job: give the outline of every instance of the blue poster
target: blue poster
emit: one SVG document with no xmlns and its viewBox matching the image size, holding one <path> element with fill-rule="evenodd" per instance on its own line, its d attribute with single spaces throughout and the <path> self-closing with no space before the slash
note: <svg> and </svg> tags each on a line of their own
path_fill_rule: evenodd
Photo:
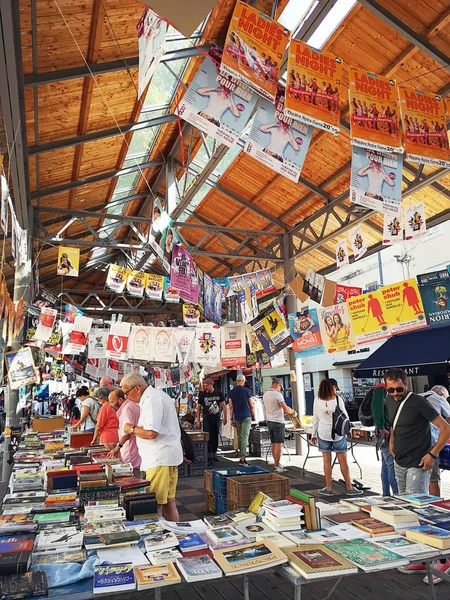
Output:
<svg viewBox="0 0 450 600">
<path fill-rule="evenodd" d="M 434 272 L 418 275 L 417 280 L 428 324 L 431 327 L 450 326 L 450 274 L 448 270 L 441 270 Z"/>
<path fill-rule="evenodd" d="M 291 336 L 293 340 L 293 348 L 296 358 L 301 357 L 313 356 L 324 353 L 324 348 L 322 342 L 317 313 L 316 309 L 307 309 L 288 314 L 288 321 Z"/>
</svg>

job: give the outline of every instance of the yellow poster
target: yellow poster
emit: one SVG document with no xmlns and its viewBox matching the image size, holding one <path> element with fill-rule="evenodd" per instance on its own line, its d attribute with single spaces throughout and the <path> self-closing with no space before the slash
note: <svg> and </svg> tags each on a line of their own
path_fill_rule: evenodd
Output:
<svg viewBox="0 0 450 600">
<path fill-rule="evenodd" d="M 264 349 L 256 334 L 253 329 L 253 327 L 249 324 L 245 325 L 247 340 L 251 353 L 255 353 L 259 351 L 263 351 Z"/>
<path fill-rule="evenodd" d="M 326 353 L 332 354 L 338 352 L 352 350 L 355 346 L 355 339 L 350 320 L 348 308 L 346 303 L 342 303 L 337 305 L 317 310 L 322 341 Z"/>
<path fill-rule="evenodd" d="M 59 246 L 58 251 L 58 257 L 57 274 L 60 275 L 75 277 L 78 277 L 79 273 L 80 249 L 78 248 L 62 246 Z"/>
<path fill-rule="evenodd" d="M 127 293 L 131 296 L 141 298 L 143 298 L 146 285 L 146 273 L 139 271 L 129 270 L 127 275 L 126 286 Z"/>
<path fill-rule="evenodd" d="M 109 267 L 105 285 L 106 290 L 115 292 L 119 294 L 124 292 L 127 280 L 130 270 L 124 267 L 117 265 L 113 264 L 109 266 Z"/>
<path fill-rule="evenodd" d="M 384 339 L 390 336 L 390 324 L 387 319 L 388 317 L 385 310 L 381 293 L 378 289 L 377 291 L 352 297 L 347 299 L 347 303 L 350 319 L 355 337 L 356 344 L 364 344 Z"/>
<path fill-rule="evenodd" d="M 427 322 L 421 298 L 415 277 L 408 280 L 395 283 L 391 285 L 381 287 L 380 290 L 383 303 L 383 311 L 386 321 L 390 324 L 391 330 L 391 334 L 401 333 L 412 330 L 427 327 Z"/>
</svg>

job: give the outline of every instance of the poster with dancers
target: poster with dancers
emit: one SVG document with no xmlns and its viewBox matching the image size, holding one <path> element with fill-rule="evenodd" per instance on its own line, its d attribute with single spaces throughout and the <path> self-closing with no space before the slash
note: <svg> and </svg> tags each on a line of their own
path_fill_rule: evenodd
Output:
<svg viewBox="0 0 450 600">
<path fill-rule="evenodd" d="M 237 78 L 225 73 L 220 73 L 221 49 L 213 47 L 210 52 L 210 56 L 204 60 L 177 108 L 179 116 L 199 129 L 229 147 L 236 144 L 252 112 L 258 97 L 247 85 Z"/>
<path fill-rule="evenodd" d="M 417 276 L 419 288 L 429 327 L 438 327 L 450 325 L 450 308 L 449 304 L 450 292 L 450 272 L 446 269 L 423 274 Z"/>
<path fill-rule="evenodd" d="M 346 238 L 340 241 L 336 245 L 336 261 L 337 269 L 339 270 L 343 268 L 349 264 L 349 260 L 347 240 Z"/>
<path fill-rule="evenodd" d="M 337 305 L 317 310 L 322 341 L 326 353 L 331 354 L 344 351 L 352 350 L 355 346 L 355 340 L 348 311 L 348 307 L 346 303 L 342 303 Z"/>
<path fill-rule="evenodd" d="M 148 84 L 165 51 L 165 43 L 167 28 L 167 23 L 152 11 L 146 7 L 138 23 L 137 28 L 139 55 L 138 95 L 138 99 L 140 99 Z"/>
<path fill-rule="evenodd" d="M 350 126 L 352 144 L 372 150 L 376 150 L 384 152 L 403 152 L 400 124 L 399 103 L 398 103 L 396 82 L 391 79 L 363 71 L 352 67 L 349 71 L 349 100 L 351 116 Z"/>
<path fill-rule="evenodd" d="M 324 130 L 337 135 L 340 129 L 340 109 L 339 105 L 342 76 L 342 60 L 334 55 L 311 47 L 299 40 L 292 39 L 290 44 L 288 54 L 287 78 L 285 111 L 287 115 L 301 122 Z"/>
<path fill-rule="evenodd" d="M 350 243 L 352 248 L 355 261 L 363 257 L 367 251 L 367 247 L 364 234 L 360 224 L 350 231 Z"/>
<path fill-rule="evenodd" d="M 424 203 L 422 201 L 410 206 L 404 208 L 405 239 L 410 240 L 425 235 L 426 231 L 426 220 Z"/>
<path fill-rule="evenodd" d="M 419 163 L 435 165 L 446 168 L 450 168 L 450 150 L 446 124 L 447 114 L 445 101 L 441 96 L 434 94 L 399 86 L 398 90 L 405 150 L 408 159 Z"/>
<path fill-rule="evenodd" d="M 385 318 L 390 325 L 392 335 L 426 327 L 427 323 L 423 306 L 417 283 L 415 277 L 404 281 L 398 282 L 391 285 L 380 287 L 381 296 L 383 301 L 383 306 Z"/>
<path fill-rule="evenodd" d="M 352 156 L 350 190 L 350 198 L 353 203 L 381 212 L 396 212 L 400 207 L 402 188 L 403 155 L 398 153 L 389 153 L 371 150 L 357 146 L 352 146 Z"/>
<path fill-rule="evenodd" d="M 394 212 L 384 212 L 383 235 L 383 239 L 382 241 L 383 245 L 391 245 L 403 241 L 402 211 L 400 206 L 398 211 Z"/>
<path fill-rule="evenodd" d="M 254 118 L 245 147 L 245 151 L 257 160 L 292 181 L 297 183 L 307 154 L 312 134 L 313 128 L 286 116 L 284 112 L 284 89 L 280 86 L 277 95 L 275 105 L 267 100 L 262 100 Z"/>
<path fill-rule="evenodd" d="M 224 73 L 239 78 L 262 96 L 274 103 L 277 91 L 277 87 L 280 76 L 280 68 L 289 38 L 290 32 L 276 21 L 248 5 L 238 1 L 234 9 L 227 35 L 220 70 Z"/>
<path fill-rule="evenodd" d="M 348 309 L 350 319 L 355 337 L 356 345 L 363 344 L 379 341 L 390 337 L 390 324 L 388 319 L 391 314 L 386 313 L 380 290 L 350 298 L 346 302 Z"/>
</svg>

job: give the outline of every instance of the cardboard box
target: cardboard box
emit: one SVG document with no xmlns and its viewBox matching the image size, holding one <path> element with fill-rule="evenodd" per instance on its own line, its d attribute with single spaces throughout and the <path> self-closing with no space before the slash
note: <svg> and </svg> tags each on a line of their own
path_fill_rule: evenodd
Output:
<svg viewBox="0 0 450 600">
<path fill-rule="evenodd" d="M 65 421 L 63 416 L 59 416 L 55 417 L 41 418 L 35 417 L 32 421 L 32 427 L 33 431 L 40 433 L 48 433 L 53 432 L 56 430 L 64 430 L 65 425 Z"/>
</svg>

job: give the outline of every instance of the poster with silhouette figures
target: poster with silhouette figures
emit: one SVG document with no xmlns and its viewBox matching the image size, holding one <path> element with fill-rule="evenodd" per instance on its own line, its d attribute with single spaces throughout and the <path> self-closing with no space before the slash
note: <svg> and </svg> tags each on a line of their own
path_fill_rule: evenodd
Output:
<svg viewBox="0 0 450 600">
<path fill-rule="evenodd" d="M 395 334 L 422 328 L 427 327 L 427 323 L 424 309 L 417 283 L 415 277 L 404 281 L 399 282 L 389 285 L 380 287 L 381 294 L 385 319 L 390 324 L 391 334 Z"/>
<path fill-rule="evenodd" d="M 260 104 L 253 121 L 245 147 L 245 151 L 259 162 L 271 168 L 276 172 L 297 183 L 307 154 L 313 130 L 312 127 L 286 116 L 284 112 L 284 88 L 280 87 L 274 104 L 266 100 L 261 100 Z"/>
<path fill-rule="evenodd" d="M 165 43 L 167 27 L 167 23 L 147 7 L 143 13 L 138 23 L 137 28 L 139 55 L 138 97 L 138 101 L 151 79 L 155 70 L 158 65 L 165 50 Z"/>
<path fill-rule="evenodd" d="M 383 233 L 383 239 L 382 241 L 383 245 L 389 245 L 404 241 L 403 240 L 402 211 L 400 206 L 397 212 L 384 212 Z"/>
<path fill-rule="evenodd" d="M 410 240 L 425 235 L 426 231 L 426 224 L 425 209 L 423 201 L 422 201 L 410 206 L 404 208 L 405 239 Z"/>
<path fill-rule="evenodd" d="M 431 327 L 438 327 L 450 325 L 450 272 L 447 269 L 423 274 L 417 276 L 418 285 L 428 324 Z"/>
<path fill-rule="evenodd" d="M 358 146 L 372 150 L 387 152 L 403 152 L 400 122 L 399 102 L 397 96 L 397 88 L 395 80 L 363 71 L 356 68 L 350 68 L 349 75 L 350 131 L 352 144 Z"/>
<path fill-rule="evenodd" d="M 355 337 L 356 344 L 364 344 L 382 340 L 390 337 L 390 327 L 381 294 L 379 290 L 364 294 L 347 299 L 347 305 L 350 319 Z"/>
<path fill-rule="evenodd" d="M 441 96 L 405 87 L 399 86 L 398 90 L 405 151 L 408 159 L 419 163 L 435 165 L 450 168 L 450 150 L 446 125 L 447 113 L 445 100 Z"/>
<path fill-rule="evenodd" d="M 283 316 L 276 306 L 270 306 L 260 313 L 256 319 L 251 322 L 253 329 L 266 352 L 272 357 L 292 343 L 293 340 L 287 327 Z"/>
<path fill-rule="evenodd" d="M 379 212 L 398 211 L 401 203 L 403 155 L 396 153 L 388 153 L 352 146 L 351 178 L 350 183 L 350 199 L 354 203 Z"/>
<path fill-rule="evenodd" d="M 213 137 L 228 147 L 235 145 L 252 113 L 258 97 L 247 85 L 237 78 L 225 73 L 220 73 L 221 49 L 214 46 L 210 51 L 210 55 L 204 60 L 177 108 L 178 115 L 184 120 L 195 126 L 206 134 Z"/>
</svg>

